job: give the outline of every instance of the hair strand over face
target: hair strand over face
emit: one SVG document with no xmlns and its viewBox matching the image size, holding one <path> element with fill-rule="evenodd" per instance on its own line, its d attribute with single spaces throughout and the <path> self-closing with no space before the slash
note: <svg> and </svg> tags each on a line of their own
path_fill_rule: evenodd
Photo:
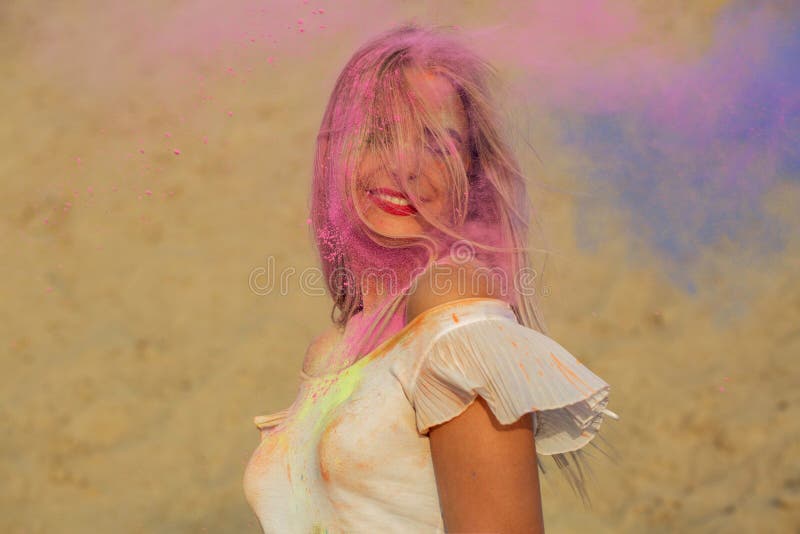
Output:
<svg viewBox="0 0 800 534">
<path fill-rule="evenodd" d="M 447 28 L 422 26 L 407 22 L 368 41 L 352 55 L 337 79 L 324 114 L 317 141 L 310 211 L 311 225 L 333 306 L 331 319 L 342 328 L 364 306 L 360 276 L 367 267 L 386 267 L 403 274 L 419 273 L 456 241 L 472 245 L 477 263 L 502 269 L 510 280 L 531 267 L 529 229 L 531 213 L 525 177 L 503 133 L 491 88 L 498 84 L 497 71 Z M 382 235 L 365 220 L 354 197 L 354 179 L 366 150 L 375 152 L 382 168 L 389 174 L 407 149 L 425 151 L 425 145 L 412 146 L 412 139 L 425 139 L 441 152 L 451 209 L 443 221 L 430 216 L 421 205 L 417 216 L 425 220 L 432 232 L 400 239 Z M 456 90 L 467 118 L 469 169 L 465 167 L 458 156 L 447 151 L 447 134 L 418 95 L 413 95 L 404 74 L 409 69 L 422 69 L 446 78 Z M 522 325 L 547 333 L 534 292 L 512 291 L 508 300 Z M 402 291 L 387 298 L 359 350 L 369 350 L 405 296 Z M 573 454 L 571 463 L 565 455 L 553 455 L 558 467 L 564 471 L 571 486 L 587 501 L 580 454 Z M 402 288 L 409 287 L 410 278 L 400 276 Z M 414 192 L 409 187 L 403 191 L 413 200 Z"/>
</svg>

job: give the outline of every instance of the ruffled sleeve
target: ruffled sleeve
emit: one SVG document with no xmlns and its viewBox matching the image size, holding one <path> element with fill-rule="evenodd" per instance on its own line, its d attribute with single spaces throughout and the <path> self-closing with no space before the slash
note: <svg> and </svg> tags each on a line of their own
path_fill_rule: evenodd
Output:
<svg viewBox="0 0 800 534">
<path fill-rule="evenodd" d="M 512 310 L 505 302 L 485 298 L 486 302 L 470 302 L 460 307 L 437 311 L 450 320 L 441 322 L 433 329 L 411 374 L 407 392 L 416 413 L 416 423 L 419 433 L 426 434 L 432 426 L 448 421 L 463 412 L 478 395 L 482 396 L 500 423 L 511 424 L 527 413 L 533 413 L 537 453 L 552 455 L 578 450 L 592 440 L 598 431 L 605 415 L 617 420 L 617 415 L 606 408 L 611 387 L 554 340 L 539 332 L 518 323 Z"/>
<path fill-rule="evenodd" d="M 261 439 L 263 440 L 272 428 L 281 424 L 286 418 L 288 416 L 289 408 L 273 413 L 265 415 L 255 416 L 253 421 L 260 433 Z"/>
</svg>

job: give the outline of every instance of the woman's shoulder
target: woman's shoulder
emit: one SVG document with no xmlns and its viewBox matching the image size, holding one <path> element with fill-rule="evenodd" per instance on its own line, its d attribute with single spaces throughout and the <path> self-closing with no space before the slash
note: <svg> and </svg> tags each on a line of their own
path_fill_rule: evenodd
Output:
<svg viewBox="0 0 800 534">
<path fill-rule="evenodd" d="M 485 275 L 483 266 L 475 261 L 459 262 L 450 258 L 434 263 L 416 278 L 410 289 L 406 305 L 406 322 L 410 322 L 424 313 L 448 305 L 472 304 L 476 299 L 508 300 L 500 284 L 495 284 L 491 277 Z"/>
</svg>

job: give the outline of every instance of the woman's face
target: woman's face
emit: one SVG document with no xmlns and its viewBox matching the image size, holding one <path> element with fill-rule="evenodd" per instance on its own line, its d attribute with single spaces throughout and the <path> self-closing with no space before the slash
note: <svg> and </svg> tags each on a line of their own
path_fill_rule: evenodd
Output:
<svg viewBox="0 0 800 534">
<path fill-rule="evenodd" d="M 434 151 L 437 146 L 431 137 L 427 143 L 429 147 L 422 153 L 412 149 L 405 150 L 399 147 L 403 157 L 390 174 L 381 166 L 378 155 L 367 150 L 359 166 L 356 181 L 356 200 L 364 217 L 373 228 L 382 234 L 391 237 L 400 237 L 424 233 L 428 225 L 410 198 L 401 191 L 406 188 L 411 192 L 416 204 L 423 204 L 426 213 L 445 224 L 449 210 L 445 176 L 445 164 L 441 156 Z M 446 78 L 420 69 L 406 69 L 405 75 L 416 98 L 424 99 L 449 136 L 444 140 L 451 151 L 455 151 L 461 156 L 465 169 L 469 169 L 470 157 L 468 148 L 467 119 L 460 99 L 454 88 Z M 419 146 L 416 139 L 411 139 L 412 146 Z"/>
</svg>

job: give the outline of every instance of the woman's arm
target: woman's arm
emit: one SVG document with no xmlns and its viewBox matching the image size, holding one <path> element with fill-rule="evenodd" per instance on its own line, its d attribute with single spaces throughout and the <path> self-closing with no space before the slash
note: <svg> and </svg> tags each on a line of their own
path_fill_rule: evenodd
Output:
<svg viewBox="0 0 800 534">
<path fill-rule="evenodd" d="M 531 417 L 523 417 L 513 424 L 503 425 L 498 422 L 482 398 L 478 396 L 462 414 L 440 425 L 431 428 L 429 432 L 430 444 L 444 525 L 447 532 L 516 533 L 543 533 L 544 529 L 538 472 Z"/>
<path fill-rule="evenodd" d="M 531 416 L 523 416 L 513 424 L 503 425 L 498 421 L 482 397 L 478 396 L 463 412 L 454 418 L 429 430 L 430 444 L 445 531 L 456 533 L 544 533 L 538 468 Z M 485 284 L 473 288 L 471 284 L 463 285 L 463 280 L 472 280 L 474 272 L 467 264 L 454 269 L 450 267 L 435 268 L 419 277 L 407 305 L 407 320 L 411 319 L 433 306 L 461 298 L 474 297 L 502 298 L 493 289 Z M 434 289 L 443 287 L 451 288 L 445 292 Z M 462 268 L 467 272 L 456 272 Z"/>
</svg>

